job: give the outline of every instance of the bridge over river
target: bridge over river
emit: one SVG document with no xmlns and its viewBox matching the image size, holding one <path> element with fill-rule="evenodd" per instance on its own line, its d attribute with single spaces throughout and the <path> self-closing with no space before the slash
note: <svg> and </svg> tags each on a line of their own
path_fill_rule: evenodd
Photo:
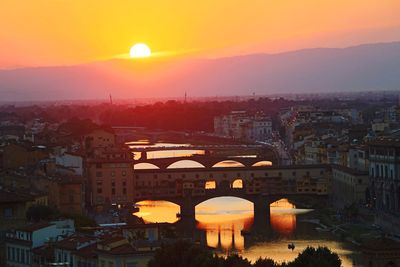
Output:
<svg viewBox="0 0 400 267">
<path fill-rule="evenodd" d="M 298 166 L 258 166 L 230 167 L 215 167 L 172 169 L 139 169 L 134 172 L 135 193 L 134 202 L 146 200 L 163 200 L 172 202 L 180 206 L 180 213 L 181 221 L 192 225 L 195 220 L 195 206 L 214 197 L 231 196 L 245 199 L 253 203 L 254 211 L 254 223 L 260 225 L 269 225 L 270 203 L 283 198 L 293 199 L 312 198 L 317 202 L 322 198 L 326 198 L 329 194 L 331 171 L 329 165 L 302 165 Z"/>
</svg>

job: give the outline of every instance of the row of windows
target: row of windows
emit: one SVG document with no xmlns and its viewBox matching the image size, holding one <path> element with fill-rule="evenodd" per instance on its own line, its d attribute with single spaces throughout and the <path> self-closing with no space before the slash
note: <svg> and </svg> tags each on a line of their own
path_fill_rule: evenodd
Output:
<svg viewBox="0 0 400 267">
<path fill-rule="evenodd" d="M 96 177 L 103 177 L 103 173 L 101 171 L 97 171 L 96 173 Z M 127 174 L 127 172 L 125 171 L 121 171 L 121 175 L 124 176 L 128 175 Z M 110 173 L 111 177 L 115 177 L 115 172 L 113 171 Z"/>
<path fill-rule="evenodd" d="M 7 247 L 7 260 L 10 261 L 18 262 L 24 264 L 30 264 L 31 262 L 31 257 L 30 252 L 28 249 L 9 247 Z"/>
<path fill-rule="evenodd" d="M 107 163 L 106 167 L 111 168 L 118 168 L 129 167 L 129 164 L 125 163 Z M 101 163 L 96 163 L 96 167 L 97 169 L 102 168 L 103 168 L 103 164 Z"/>
<path fill-rule="evenodd" d="M 390 177 L 389 176 L 389 170 L 387 165 L 379 164 L 378 165 L 377 163 L 376 168 L 372 166 L 371 169 L 371 176 L 374 177 L 383 177 L 388 178 L 394 178 L 394 173 L 392 168 L 390 171 Z"/>
<path fill-rule="evenodd" d="M 158 175 L 156 174 L 154 174 L 153 177 L 154 179 L 158 179 Z M 209 175 L 209 178 L 213 178 L 214 175 L 211 172 Z M 308 170 L 305 175 L 306 176 L 310 176 L 310 172 Z M 186 174 L 181 174 L 181 178 L 186 178 Z M 173 175 L 169 174 L 166 176 L 170 179 L 173 177 L 171 176 Z M 320 175 L 323 175 L 324 173 L 324 171 L 322 169 L 320 172 Z M 250 173 L 251 178 L 252 177 L 255 177 L 255 175 L 254 173 Z M 200 178 L 200 176 L 199 174 L 195 174 L 196 179 L 197 178 Z M 225 178 L 228 176 L 225 172 L 223 175 L 224 179 Z M 296 171 L 292 172 L 293 177 L 294 176 L 296 176 Z M 268 177 L 269 175 L 268 173 L 264 173 L 265 177 Z M 282 176 L 282 172 L 279 172 L 278 175 L 280 177 Z M 241 177 L 241 174 L 239 173 L 237 173 L 237 177 Z M 138 179 L 141 177 L 138 175 L 136 175 L 136 178 Z"/>
</svg>

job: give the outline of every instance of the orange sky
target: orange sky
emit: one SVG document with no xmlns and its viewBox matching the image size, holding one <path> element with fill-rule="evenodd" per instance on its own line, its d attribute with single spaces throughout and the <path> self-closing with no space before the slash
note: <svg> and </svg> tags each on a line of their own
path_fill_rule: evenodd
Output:
<svg viewBox="0 0 400 267">
<path fill-rule="evenodd" d="M 123 0 L 0 0 L 0 68 L 10 68 L 26 66 L 64 65 L 109 59 L 128 52 L 131 45 L 137 42 L 147 43 L 153 51 L 162 52 L 167 56 L 181 54 L 202 57 L 215 57 L 262 52 L 276 52 L 311 47 L 336 47 L 375 42 L 400 40 L 400 0 L 232 0 L 226 1 L 204 0 L 200 1 L 168 0 L 151 1 Z"/>
</svg>

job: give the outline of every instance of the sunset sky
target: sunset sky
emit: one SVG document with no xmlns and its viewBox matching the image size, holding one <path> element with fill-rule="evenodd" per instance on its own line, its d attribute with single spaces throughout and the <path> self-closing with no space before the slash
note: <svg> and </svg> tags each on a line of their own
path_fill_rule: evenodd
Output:
<svg viewBox="0 0 400 267">
<path fill-rule="evenodd" d="M 220 57 L 264 52 L 273 53 L 310 47 L 342 47 L 365 43 L 400 41 L 400 0 L 258 0 L 246 1 L 242 0 L 220 1 L 211 0 L 193 1 L 174 0 L 154 1 L 120 0 L 113 1 L 105 0 L 0 0 L 0 68 L 14 68 L 32 66 L 43 66 L 66 65 L 111 59 L 126 55 L 133 44 L 140 42 L 148 44 L 152 50 L 165 57 L 181 56 L 186 57 Z"/>
</svg>

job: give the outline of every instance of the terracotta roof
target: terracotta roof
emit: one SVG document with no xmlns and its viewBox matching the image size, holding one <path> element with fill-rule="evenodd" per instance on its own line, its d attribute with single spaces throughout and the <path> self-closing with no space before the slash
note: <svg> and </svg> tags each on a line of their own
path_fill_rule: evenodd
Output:
<svg viewBox="0 0 400 267">
<path fill-rule="evenodd" d="M 96 252 L 97 244 L 95 243 L 93 244 L 80 249 L 73 252 L 73 254 L 79 256 L 79 257 L 88 258 L 96 258 L 97 256 Z"/>
<path fill-rule="evenodd" d="M 101 241 L 99 242 L 98 243 L 98 244 L 103 245 L 107 245 L 124 239 L 124 237 L 120 235 L 116 236 L 110 236 L 104 235 L 106 236 L 103 236 Z"/>
<path fill-rule="evenodd" d="M 73 236 L 68 237 L 55 243 L 55 247 L 60 248 L 66 250 L 76 250 L 79 244 L 82 243 L 88 242 L 93 240 L 95 239 L 88 236 L 86 236 L 80 235 L 82 236 L 77 235 L 73 235 Z"/>
<path fill-rule="evenodd" d="M 380 137 L 380 138 L 370 141 L 369 144 L 371 146 L 383 146 L 396 147 L 396 148 L 400 147 L 400 137 Z"/>
<path fill-rule="evenodd" d="M 126 255 L 138 253 L 129 243 L 116 247 L 109 250 L 97 250 L 98 252 L 106 254 L 117 255 Z"/>
<path fill-rule="evenodd" d="M 33 249 L 32 251 L 34 254 L 42 256 L 48 258 L 52 258 L 54 256 L 54 252 L 52 248 L 47 245 L 44 245 Z"/>
<path fill-rule="evenodd" d="M 29 224 L 23 227 L 15 229 L 18 231 L 31 232 L 51 226 L 51 224 L 47 222 L 39 222 L 37 223 Z"/>
</svg>

